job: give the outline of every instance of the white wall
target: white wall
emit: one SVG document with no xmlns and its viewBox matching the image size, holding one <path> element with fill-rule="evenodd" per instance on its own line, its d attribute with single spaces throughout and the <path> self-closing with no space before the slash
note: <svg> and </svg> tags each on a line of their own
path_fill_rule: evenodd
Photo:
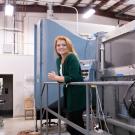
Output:
<svg viewBox="0 0 135 135">
<path fill-rule="evenodd" d="M 28 82 L 26 83 L 28 77 L 32 78 L 34 75 L 34 61 L 33 56 L 26 56 L 8 55 L 0 55 L 0 74 L 13 74 L 13 117 L 20 116 L 24 115 L 24 96 L 33 96 L 34 90 L 33 92 L 33 87 L 29 87 L 33 85 L 32 84 Z"/>
<path fill-rule="evenodd" d="M 112 25 L 108 25 L 98 24 L 91 23 L 79 22 L 79 23 L 71 21 L 59 20 L 54 21 L 58 23 L 61 25 L 66 28 L 66 29 L 71 31 L 77 34 L 82 35 L 92 35 L 98 32 L 109 32 L 113 30 L 115 30 L 116 27 Z"/>
</svg>

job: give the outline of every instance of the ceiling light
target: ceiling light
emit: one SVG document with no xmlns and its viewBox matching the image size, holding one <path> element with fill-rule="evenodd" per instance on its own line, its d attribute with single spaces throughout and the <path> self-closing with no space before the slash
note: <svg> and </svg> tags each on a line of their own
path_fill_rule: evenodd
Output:
<svg viewBox="0 0 135 135">
<path fill-rule="evenodd" d="M 6 4 L 5 7 L 5 16 L 13 16 L 14 8 L 12 5 L 8 4 Z"/>
<path fill-rule="evenodd" d="M 86 11 L 87 12 L 83 14 L 83 18 L 87 19 L 88 18 L 94 14 L 95 12 L 95 10 L 93 9 L 88 9 L 90 10 Z"/>
</svg>

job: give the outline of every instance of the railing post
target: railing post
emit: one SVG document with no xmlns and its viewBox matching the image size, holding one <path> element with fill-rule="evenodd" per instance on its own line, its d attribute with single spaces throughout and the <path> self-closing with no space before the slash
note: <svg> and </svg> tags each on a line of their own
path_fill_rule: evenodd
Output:
<svg viewBox="0 0 135 135">
<path fill-rule="evenodd" d="M 48 135 L 48 84 L 47 84 L 46 97 L 46 135 Z"/>
<path fill-rule="evenodd" d="M 89 98 L 90 92 L 89 91 L 89 87 L 87 83 L 86 88 L 86 125 L 87 135 L 89 135 L 89 131 L 90 121 L 90 114 L 89 105 L 90 107 L 89 100 L 90 102 Z"/>
<path fill-rule="evenodd" d="M 90 113 L 90 118 L 89 118 L 90 119 L 89 125 L 90 124 L 90 127 L 89 128 L 90 128 L 90 130 L 93 130 L 93 108 L 92 108 L 93 106 L 92 106 L 93 101 L 92 101 L 92 97 L 93 95 L 92 95 L 92 87 L 90 87 L 90 89 L 88 88 L 89 89 L 89 93 L 90 94 L 89 97 L 91 97 L 89 98 L 89 103 L 90 103 L 90 112 L 89 113 Z M 90 124 L 91 123 L 91 124 Z"/>
<path fill-rule="evenodd" d="M 61 98 L 60 89 L 60 84 L 58 84 L 58 115 L 62 114 L 61 113 L 60 107 L 61 109 L 60 104 L 60 96 Z M 60 135 L 61 133 L 61 121 L 59 117 L 58 119 L 58 134 Z"/>
<path fill-rule="evenodd" d="M 45 86 L 45 82 L 43 85 L 42 91 L 41 89 L 41 93 L 40 97 L 41 95 L 40 104 L 40 131 L 41 135 L 42 135 L 42 97 L 44 90 Z"/>
</svg>

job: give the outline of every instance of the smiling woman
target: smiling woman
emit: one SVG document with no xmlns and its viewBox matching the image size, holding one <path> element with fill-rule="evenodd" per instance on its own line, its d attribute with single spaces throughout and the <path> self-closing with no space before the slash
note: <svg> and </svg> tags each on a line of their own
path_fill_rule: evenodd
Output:
<svg viewBox="0 0 135 135">
<path fill-rule="evenodd" d="M 58 75 L 54 72 L 48 73 L 48 77 L 51 81 L 52 80 L 65 83 L 63 87 L 64 102 L 63 106 L 64 106 L 63 110 L 64 110 L 66 118 L 76 124 L 84 128 L 84 123 L 82 117 L 83 112 L 85 108 L 85 94 L 86 96 L 85 86 L 73 85 L 66 85 L 67 83 L 72 82 L 81 82 L 83 81 L 83 77 L 82 77 L 80 64 L 74 48 L 70 39 L 64 36 L 57 36 L 55 42 L 55 50 L 58 56 L 57 61 L 56 59 Z M 68 125 L 67 126 L 67 131 L 72 135 L 81 135 L 83 134 L 79 132 L 73 128 Z"/>
</svg>

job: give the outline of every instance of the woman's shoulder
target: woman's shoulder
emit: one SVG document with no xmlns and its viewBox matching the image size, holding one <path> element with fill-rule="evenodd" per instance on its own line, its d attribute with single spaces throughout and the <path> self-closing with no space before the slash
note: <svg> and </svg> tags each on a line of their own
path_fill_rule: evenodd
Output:
<svg viewBox="0 0 135 135">
<path fill-rule="evenodd" d="M 71 62 L 77 62 L 78 63 L 79 62 L 79 58 L 75 55 L 77 54 L 71 53 L 67 56 L 66 61 Z"/>
<path fill-rule="evenodd" d="M 75 58 L 76 60 L 77 56 L 73 53 L 69 53 L 67 57 L 68 58 Z"/>
</svg>

